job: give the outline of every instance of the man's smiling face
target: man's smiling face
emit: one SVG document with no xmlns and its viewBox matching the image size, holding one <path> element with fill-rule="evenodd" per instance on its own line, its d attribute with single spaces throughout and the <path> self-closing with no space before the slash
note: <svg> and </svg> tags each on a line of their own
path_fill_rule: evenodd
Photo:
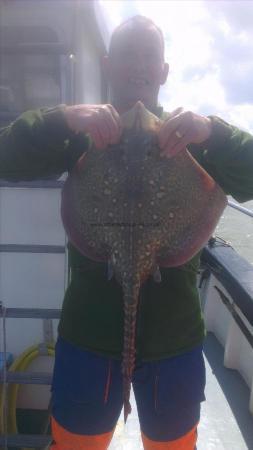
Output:
<svg viewBox="0 0 253 450">
<path fill-rule="evenodd" d="M 109 55 L 105 62 L 107 75 L 112 91 L 112 102 L 120 112 L 131 108 L 140 99 L 147 108 L 152 110 L 157 104 L 158 95 L 160 86 L 165 83 L 168 73 L 168 66 L 164 61 L 164 45 L 162 35 L 156 27 L 151 24 L 147 24 L 140 26 L 137 24 L 125 24 L 116 33 L 111 44 Z"/>
</svg>

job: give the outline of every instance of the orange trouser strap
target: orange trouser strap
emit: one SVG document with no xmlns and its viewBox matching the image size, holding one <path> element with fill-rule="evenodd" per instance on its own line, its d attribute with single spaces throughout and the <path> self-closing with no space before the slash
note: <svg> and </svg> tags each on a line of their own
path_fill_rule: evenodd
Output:
<svg viewBox="0 0 253 450">
<path fill-rule="evenodd" d="M 196 426 L 186 434 L 180 438 L 172 441 L 163 442 L 159 442 L 153 441 L 149 439 L 142 433 L 142 439 L 144 447 L 145 450 L 194 450 L 196 445 L 197 437 L 197 426 Z"/>
<path fill-rule="evenodd" d="M 60 425 L 56 421 L 52 416 L 51 418 L 51 423 L 52 431 L 53 443 L 50 448 L 52 450 L 106 450 L 108 447 L 112 438 L 114 430 L 110 432 L 98 435 L 83 435 L 72 433 L 66 430 Z"/>
</svg>

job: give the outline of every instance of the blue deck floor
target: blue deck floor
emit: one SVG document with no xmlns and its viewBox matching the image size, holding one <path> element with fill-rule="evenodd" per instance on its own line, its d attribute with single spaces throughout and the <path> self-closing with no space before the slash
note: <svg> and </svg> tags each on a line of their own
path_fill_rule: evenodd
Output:
<svg viewBox="0 0 253 450">
<path fill-rule="evenodd" d="M 207 401 L 203 403 L 199 429 L 198 450 L 253 450 L 253 417 L 248 410 L 249 394 L 249 390 L 245 383 L 236 371 L 224 368 L 223 363 L 223 350 L 221 346 L 213 335 L 209 334 L 206 340 L 205 347 L 205 355 L 207 374 L 207 380 L 206 395 Z M 120 416 L 116 429 L 114 437 L 108 450 L 142 450 L 143 448 L 141 441 L 138 418 L 135 402 L 132 393 L 131 402 L 133 410 L 128 419 L 126 426 L 124 426 L 123 415 Z"/>
</svg>

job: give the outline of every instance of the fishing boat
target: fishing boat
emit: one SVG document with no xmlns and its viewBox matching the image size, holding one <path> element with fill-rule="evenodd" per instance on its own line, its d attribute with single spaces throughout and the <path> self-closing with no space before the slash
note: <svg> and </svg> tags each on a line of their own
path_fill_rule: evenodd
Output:
<svg viewBox="0 0 253 450">
<path fill-rule="evenodd" d="M 47 448 L 50 444 L 50 388 L 54 358 L 54 345 L 63 296 L 71 276 L 68 262 L 67 241 L 60 217 L 61 190 L 65 179 L 64 174 L 61 178 L 13 183 L 0 179 L 0 379 L 1 383 L 0 406 L 0 448 Z M 26 110 L 65 103 L 105 103 L 107 98 L 107 88 L 100 66 L 100 59 L 108 45 L 109 33 L 97 1 L 46 1 L 48 0 L 0 2 L 0 99 L 0 127 L 8 124 Z M 203 250 L 198 280 L 199 291 L 207 330 L 207 336 L 204 347 L 207 372 L 206 402 L 203 403 L 198 442 L 198 450 L 238 450 L 253 449 L 253 265 L 237 253 L 229 243 L 220 238 L 217 231 Z M 136 407 L 132 396 L 133 411 L 125 425 L 121 414 L 109 450 L 141 450 L 142 446 Z M 253 212 L 229 199 L 228 208 L 234 208 L 238 213 L 253 217 Z"/>
</svg>

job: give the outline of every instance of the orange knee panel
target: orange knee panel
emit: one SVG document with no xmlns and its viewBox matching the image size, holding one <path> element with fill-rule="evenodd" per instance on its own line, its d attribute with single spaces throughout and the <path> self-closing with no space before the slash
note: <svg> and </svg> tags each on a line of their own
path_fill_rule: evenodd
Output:
<svg viewBox="0 0 253 450">
<path fill-rule="evenodd" d="M 106 450 L 108 447 L 113 435 L 114 430 L 110 432 L 99 435 L 83 435 L 72 433 L 66 430 L 60 425 L 56 421 L 52 416 L 51 419 L 52 435 L 54 443 L 50 447 L 51 450 Z"/>
<path fill-rule="evenodd" d="M 148 438 L 142 433 L 142 439 L 144 447 L 145 450 L 194 450 L 196 445 L 197 437 L 197 426 L 196 426 L 186 434 L 180 438 L 175 440 L 164 442 L 159 442 L 153 441 Z"/>
</svg>

